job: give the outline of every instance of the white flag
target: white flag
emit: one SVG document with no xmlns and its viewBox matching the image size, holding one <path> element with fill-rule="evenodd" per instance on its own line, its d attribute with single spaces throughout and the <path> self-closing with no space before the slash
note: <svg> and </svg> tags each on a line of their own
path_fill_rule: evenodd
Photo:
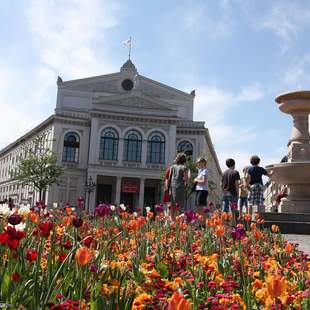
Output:
<svg viewBox="0 0 310 310">
<path fill-rule="evenodd" d="M 125 47 L 130 47 L 131 45 L 131 38 L 126 40 L 123 42 L 123 43 Z"/>
</svg>

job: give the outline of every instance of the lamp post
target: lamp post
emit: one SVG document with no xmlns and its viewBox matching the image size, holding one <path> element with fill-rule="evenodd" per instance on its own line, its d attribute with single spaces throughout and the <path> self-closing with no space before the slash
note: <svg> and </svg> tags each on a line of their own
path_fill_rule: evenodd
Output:
<svg viewBox="0 0 310 310">
<path fill-rule="evenodd" d="M 86 209 L 88 213 L 89 211 L 89 203 L 91 191 L 92 193 L 95 190 L 96 186 L 96 182 L 93 181 L 91 176 L 89 176 L 88 180 L 86 179 L 84 187 L 85 191 L 87 194 L 87 207 Z"/>
</svg>

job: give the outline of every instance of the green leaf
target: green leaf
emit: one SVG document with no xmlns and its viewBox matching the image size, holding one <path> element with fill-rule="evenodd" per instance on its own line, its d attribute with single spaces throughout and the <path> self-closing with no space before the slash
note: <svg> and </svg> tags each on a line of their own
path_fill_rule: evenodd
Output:
<svg viewBox="0 0 310 310">
<path fill-rule="evenodd" d="M 159 262 L 156 267 L 157 270 L 160 274 L 162 278 L 166 278 L 168 275 L 169 274 L 168 267 L 167 265 L 161 262 Z"/>
<path fill-rule="evenodd" d="M 2 298 L 4 298 L 4 300 L 7 295 L 8 295 L 10 283 L 11 281 L 10 276 L 6 271 L 3 276 L 1 286 Z"/>
<path fill-rule="evenodd" d="M 144 277 L 143 273 L 139 270 L 138 265 L 134 264 L 133 265 L 133 272 L 135 280 L 138 284 L 140 284 L 144 281 Z"/>
</svg>

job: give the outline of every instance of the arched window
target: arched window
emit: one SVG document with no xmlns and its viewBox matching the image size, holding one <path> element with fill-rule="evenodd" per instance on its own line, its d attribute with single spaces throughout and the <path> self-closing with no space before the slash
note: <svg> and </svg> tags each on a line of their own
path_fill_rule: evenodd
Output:
<svg viewBox="0 0 310 310">
<path fill-rule="evenodd" d="M 62 160 L 65 162 L 78 162 L 79 158 L 79 148 L 80 140 L 79 135 L 73 132 L 69 132 L 65 135 L 64 139 L 63 154 Z"/>
<path fill-rule="evenodd" d="M 147 143 L 147 162 L 150 163 L 157 163 L 161 164 L 165 162 L 165 137 L 159 132 L 154 132 L 149 135 Z"/>
<path fill-rule="evenodd" d="M 185 154 L 188 156 L 192 156 L 193 154 L 193 145 L 188 141 L 182 141 L 178 144 L 177 149 L 178 154 L 180 152 L 186 153 Z"/>
<path fill-rule="evenodd" d="M 127 161 L 137 162 L 141 162 L 141 155 L 142 141 L 142 137 L 140 133 L 138 131 L 134 130 L 130 130 L 126 133 L 124 141 L 124 160 Z"/>
<path fill-rule="evenodd" d="M 100 146 L 99 157 L 100 159 L 109 160 L 117 160 L 118 146 L 119 137 L 117 132 L 115 129 L 111 128 L 106 128 L 101 132 L 100 141 Z"/>
</svg>

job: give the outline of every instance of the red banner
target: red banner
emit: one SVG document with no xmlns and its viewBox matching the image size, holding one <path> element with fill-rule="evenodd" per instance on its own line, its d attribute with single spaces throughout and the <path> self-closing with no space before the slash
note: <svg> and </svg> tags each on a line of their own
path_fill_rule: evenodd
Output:
<svg viewBox="0 0 310 310">
<path fill-rule="evenodd" d="M 139 191 L 139 185 L 136 183 L 127 182 L 123 182 L 122 184 L 121 191 L 124 193 L 138 193 Z"/>
</svg>

